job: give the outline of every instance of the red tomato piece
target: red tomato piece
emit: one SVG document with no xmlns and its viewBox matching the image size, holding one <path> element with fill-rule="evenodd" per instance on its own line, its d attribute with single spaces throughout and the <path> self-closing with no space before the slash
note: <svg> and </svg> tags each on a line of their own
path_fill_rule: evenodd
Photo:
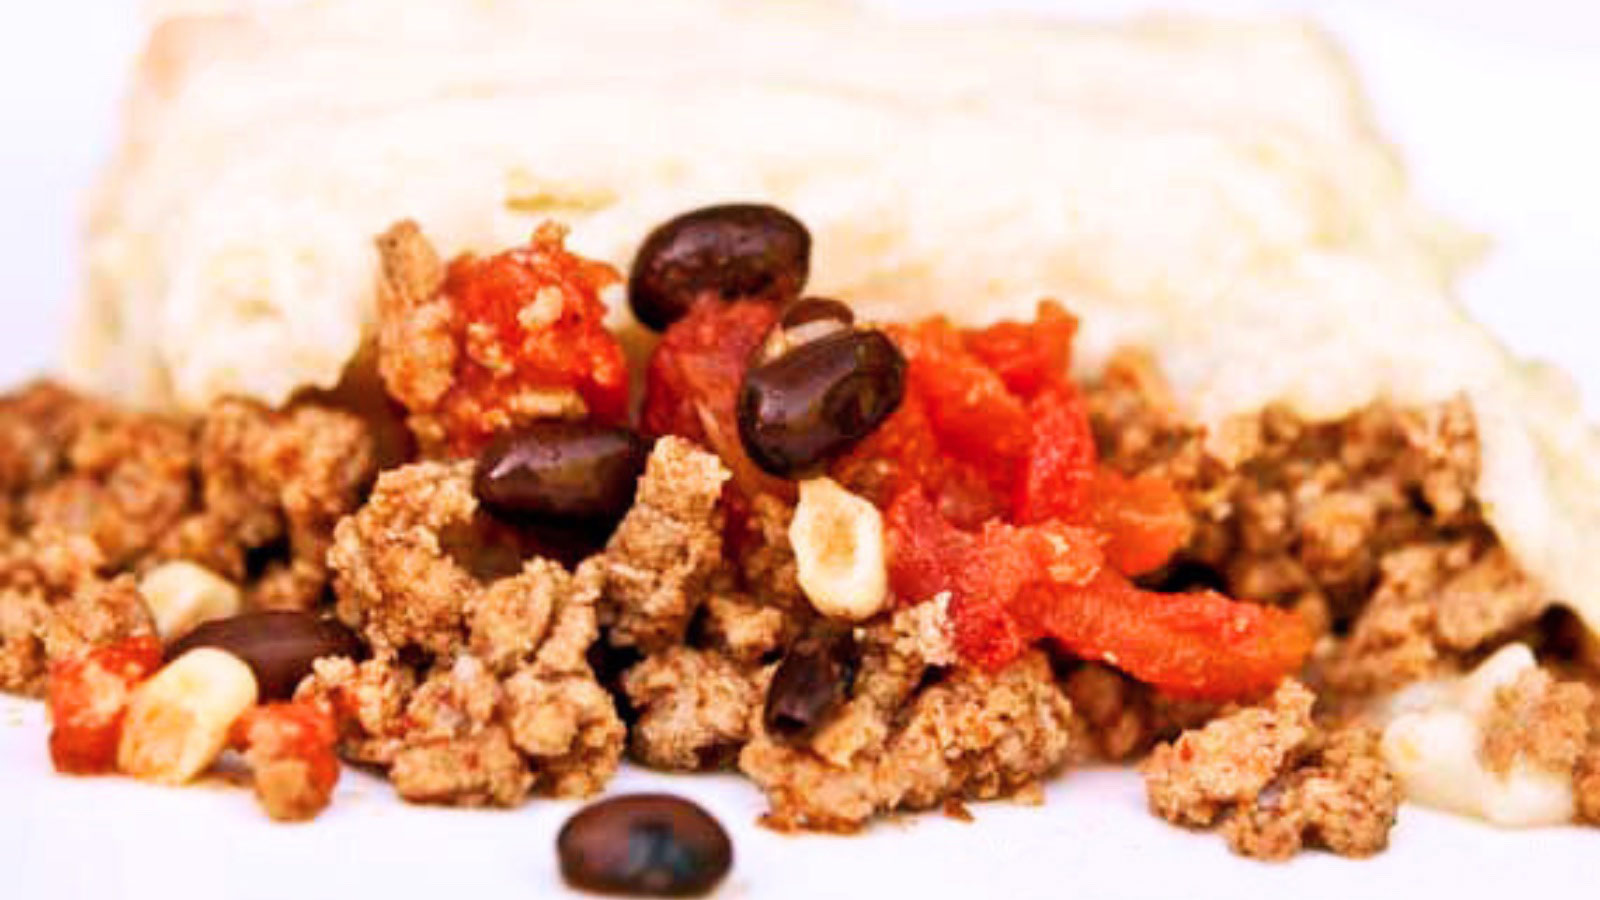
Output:
<svg viewBox="0 0 1600 900">
<path fill-rule="evenodd" d="M 1106 537 L 1095 528 L 1067 526 L 1055 521 L 1022 527 L 989 522 L 978 534 L 965 533 L 941 517 L 926 496 L 911 490 L 898 497 L 888 511 L 890 583 L 901 602 L 917 603 L 948 591 L 956 647 L 964 659 L 993 670 L 1005 666 L 1036 641 L 1049 638 L 1080 657 L 1103 661 L 1175 695 L 1217 699 L 1245 696 L 1267 688 L 1302 663 L 1310 647 L 1310 634 L 1300 619 L 1281 610 L 1233 601 L 1216 593 L 1164 595 L 1139 590 L 1106 562 L 1100 546 Z"/>
<path fill-rule="evenodd" d="M 1312 636 L 1302 618 L 1273 607 L 1235 601 L 1215 592 L 1162 594 L 1141 590 L 1119 574 L 1107 568 L 1088 586 L 1052 594 L 1033 592 L 1019 598 L 1016 612 L 1036 632 L 1049 637 L 1080 658 L 1106 662 L 1174 696 L 1223 701 L 1263 694 L 1303 663 L 1311 648 Z"/>
<path fill-rule="evenodd" d="M 965 347 L 1001 378 L 1011 392 L 1023 398 L 1031 398 L 1048 386 L 1065 384 L 1071 360 L 1072 344 L 1079 326 L 1078 320 L 1055 301 L 1044 301 L 1038 305 L 1035 320 L 1029 323 L 1003 322 L 965 334 Z"/>
<path fill-rule="evenodd" d="M 1106 554 L 1111 565 L 1118 571 L 1130 577 L 1152 572 L 1163 566 L 1187 543 L 1192 531 L 1192 520 L 1182 498 L 1169 482 L 1155 477 L 1129 478 L 1109 469 L 1101 469 L 1095 475 L 1091 489 L 1092 524 L 1107 536 Z"/>
<path fill-rule="evenodd" d="M 60 772 L 75 774 L 103 774 L 115 771 L 117 750 L 128 703 L 134 688 L 161 667 L 162 647 L 155 636 L 142 636 L 88 649 L 72 657 L 51 662 L 47 693 L 47 703 L 52 724 L 48 745 L 54 767 Z"/>
<path fill-rule="evenodd" d="M 973 536 L 953 526 L 937 509 L 921 489 L 913 487 L 901 493 L 889 506 L 885 516 L 888 545 L 888 572 L 892 589 L 901 604 L 914 606 L 956 586 L 961 566 L 970 555 L 976 542 Z"/>
<path fill-rule="evenodd" d="M 895 326 L 886 330 L 908 360 L 907 393 L 920 399 L 940 448 L 947 455 L 980 466 L 1001 495 L 1008 493 L 1015 470 L 1027 453 L 1030 440 L 1030 422 L 1024 402 L 1009 391 L 1001 377 L 965 349 L 961 333 L 946 319 L 932 319 L 915 326 Z"/>
<path fill-rule="evenodd" d="M 943 453 L 920 397 L 908 396 L 897 411 L 872 434 L 833 467 L 831 475 L 846 487 L 886 509 L 900 493 L 915 488 L 925 490 L 933 497 L 940 515 L 962 527 L 973 528 L 1006 512 L 1005 495 L 996 493 L 981 466 L 965 462 Z"/>
<path fill-rule="evenodd" d="M 621 345 L 604 325 L 606 310 L 599 293 L 621 279 L 613 267 L 572 254 L 564 248 L 565 228 L 547 223 L 536 231 L 529 244 L 488 257 L 462 256 L 450 264 L 442 294 L 455 311 L 456 339 L 460 347 L 454 382 L 438 406 L 454 450 L 464 455 L 474 452 L 495 433 L 522 419 L 516 403 L 530 392 L 572 390 L 581 397 L 591 418 L 606 423 L 622 422 L 628 414 L 629 376 Z"/>
<path fill-rule="evenodd" d="M 733 486 L 747 499 L 764 492 L 791 498 L 795 490 L 791 483 L 762 472 L 746 454 L 739 436 L 736 414 L 738 392 L 752 355 L 761 345 L 778 317 L 778 309 L 768 301 L 744 300 L 727 303 L 711 297 L 696 303 L 685 317 L 670 326 L 654 350 L 647 366 L 642 430 L 650 436 L 674 435 L 695 441 L 716 453 L 733 473 Z"/>
<path fill-rule="evenodd" d="M 1013 499 L 1013 516 L 1018 523 L 1028 524 L 1057 519 L 1078 524 L 1092 520 L 1091 492 L 1098 463 L 1097 453 L 1087 411 L 1081 395 L 1069 385 L 1052 387 L 1034 397 L 1027 407 L 1031 421 L 1030 443 Z"/>
</svg>

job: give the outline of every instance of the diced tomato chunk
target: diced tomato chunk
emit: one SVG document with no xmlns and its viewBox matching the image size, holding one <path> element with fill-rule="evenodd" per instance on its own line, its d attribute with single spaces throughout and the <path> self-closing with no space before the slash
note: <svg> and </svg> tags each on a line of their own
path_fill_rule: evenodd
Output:
<svg viewBox="0 0 1600 900">
<path fill-rule="evenodd" d="M 957 528 L 941 515 L 921 488 L 911 487 L 896 497 L 884 515 L 888 541 L 888 566 L 890 582 L 897 599 L 903 604 L 912 605 L 928 600 L 956 586 L 961 566 L 970 557 L 975 541 L 973 536 Z"/>
<path fill-rule="evenodd" d="M 942 451 L 961 460 L 982 465 L 1002 494 L 1008 489 L 1015 468 L 1027 454 L 1030 437 L 1029 417 L 1023 401 L 1009 391 L 1001 377 L 965 349 L 961 333 L 946 319 L 932 319 L 913 326 L 892 326 L 886 330 L 908 360 L 906 392 L 919 398 Z"/>
<path fill-rule="evenodd" d="M 103 774 L 115 771 L 117 751 L 128 702 L 133 690 L 161 666 L 162 648 L 155 636 L 138 636 L 111 644 L 90 648 L 78 654 L 51 662 L 46 700 L 52 723 L 49 745 L 53 765 L 59 772 L 75 774 Z"/>
<path fill-rule="evenodd" d="M 641 427 L 650 436 L 674 435 L 692 440 L 716 452 L 734 474 L 733 486 L 748 499 L 764 492 L 790 498 L 794 492 L 792 484 L 762 472 L 746 454 L 739 436 L 736 414 L 738 392 L 751 356 L 760 346 L 778 317 L 778 309 L 769 302 L 748 300 L 726 303 L 712 297 L 697 302 L 685 317 L 669 327 L 649 360 Z"/>
<path fill-rule="evenodd" d="M 1077 523 L 1089 521 L 1092 516 L 1091 491 L 1098 463 L 1096 448 L 1086 408 L 1080 394 L 1069 385 L 1053 387 L 1034 397 L 1028 406 L 1031 422 L 1029 450 L 1014 492 L 1013 515 L 1017 522 L 1028 524 L 1056 519 Z"/>
<path fill-rule="evenodd" d="M 599 293 L 621 278 L 611 266 L 577 256 L 564 249 L 565 229 L 548 223 L 538 229 L 529 244 L 488 257 L 462 256 L 449 266 L 442 294 L 454 311 L 455 338 L 459 351 L 451 388 L 438 405 L 454 451 L 468 456 L 499 431 L 519 422 L 528 392 L 574 391 L 582 400 L 591 419 L 614 424 L 628 417 L 629 377 L 623 350 L 604 322 L 606 310 Z"/>
<path fill-rule="evenodd" d="M 1146 574 L 1162 567 L 1188 542 L 1194 524 L 1182 498 L 1169 482 L 1159 478 L 1145 476 L 1130 478 L 1108 469 L 1101 469 L 1096 474 L 1091 487 L 1091 524 L 1107 536 L 1106 555 L 1113 568 L 1129 577 Z"/>
<path fill-rule="evenodd" d="M 912 488 L 923 488 L 933 496 L 941 516 L 964 527 L 977 527 L 987 520 L 1005 514 L 1007 503 L 1005 494 L 996 492 L 981 466 L 944 454 L 920 398 L 910 395 L 903 402 L 901 408 L 850 453 L 833 466 L 831 473 L 840 483 L 885 508 L 901 493 Z"/>
<path fill-rule="evenodd" d="M 965 347 L 999 376 L 1011 392 L 1023 398 L 1031 398 L 1047 387 L 1065 384 L 1071 360 L 1071 349 L 1078 327 L 1078 320 L 1055 301 L 1046 301 L 1039 304 L 1034 322 L 1029 323 L 1003 322 L 965 334 Z"/>
<path fill-rule="evenodd" d="M 1017 610 L 1019 617 L 1075 655 L 1114 666 L 1174 696 L 1221 700 L 1252 696 L 1265 692 L 1299 666 L 1310 651 L 1312 635 L 1302 619 L 1284 610 L 1232 600 L 1214 592 L 1163 594 L 1141 590 L 1119 574 L 1107 568 L 1089 585 L 1052 595 L 1036 591 L 1020 598 Z"/>
</svg>

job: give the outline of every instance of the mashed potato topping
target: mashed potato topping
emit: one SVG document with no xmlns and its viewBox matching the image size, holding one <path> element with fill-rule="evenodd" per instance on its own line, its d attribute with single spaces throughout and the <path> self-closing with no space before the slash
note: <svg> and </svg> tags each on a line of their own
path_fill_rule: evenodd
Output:
<svg viewBox="0 0 1600 900">
<path fill-rule="evenodd" d="M 1378 399 L 1423 404 L 1466 392 L 1478 419 L 1483 458 L 1479 495 L 1504 543 L 1551 591 L 1600 628 L 1600 451 L 1562 377 L 1516 363 L 1452 302 L 1451 282 L 1478 244 L 1415 204 L 1398 163 L 1374 134 L 1347 65 L 1320 33 L 1297 23 L 1237 24 L 1165 19 L 1110 25 L 889 23 L 826 3 L 728 6 L 705 0 L 628 4 L 539 1 L 387 3 L 351 0 L 295 4 L 162 23 L 145 57 L 125 144 L 101 187 L 88 236 L 89 281 L 69 364 L 77 380 L 142 404 L 191 410 L 233 393 L 279 404 L 303 386 L 332 386 L 373 330 L 374 235 L 400 216 L 416 217 L 448 249 L 487 249 L 522 241 L 544 217 L 571 223 L 573 250 L 625 266 L 650 226 L 682 210 L 730 198 L 776 202 L 806 221 L 817 237 L 813 289 L 851 301 L 865 317 L 909 319 L 941 312 L 968 323 L 1028 315 L 1040 296 L 1055 296 L 1084 318 L 1079 365 L 1091 370 L 1128 342 L 1153 348 L 1189 413 L 1212 424 L 1282 401 L 1309 418 L 1337 417 Z M 628 325 L 620 296 L 611 304 L 614 325 Z"/>
</svg>

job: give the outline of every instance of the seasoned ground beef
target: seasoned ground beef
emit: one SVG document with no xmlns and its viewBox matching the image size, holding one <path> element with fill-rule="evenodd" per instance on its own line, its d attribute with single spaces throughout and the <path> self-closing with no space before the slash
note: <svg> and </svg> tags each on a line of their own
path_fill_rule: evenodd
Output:
<svg viewBox="0 0 1600 900">
<path fill-rule="evenodd" d="M 1085 393 L 1102 456 L 1123 473 L 1162 475 L 1178 487 L 1193 524 L 1179 559 L 1144 581 L 1171 591 L 1204 587 L 1296 609 L 1322 638 L 1308 670 L 1254 707 L 1230 708 L 1166 696 L 1112 668 L 1041 647 L 996 673 L 962 664 L 953 648 L 948 596 L 882 612 L 850 631 L 860 656 L 840 705 L 804 740 L 769 733 L 764 714 L 774 670 L 796 642 L 824 624 L 799 587 L 789 533 L 793 504 L 767 493 L 728 504 L 730 471 L 713 453 L 678 437 L 658 441 L 631 509 L 602 551 L 572 570 L 530 555 L 514 528 L 477 508 L 470 462 L 399 462 L 379 475 L 370 424 L 353 414 L 310 402 L 279 412 L 227 400 L 193 424 L 119 412 L 45 383 L 0 401 L 0 690 L 39 693 L 51 658 L 152 629 L 134 577 L 162 561 L 190 560 L 242 586 L 251 607 L 309 609 L 327 602 L 373 649 L 368 660 L 321 659 L 298 695 L 332 713 L 344 757 L 384 769 L 404 799 L 433 804 L 512 806 L 532 795 L 583 796 L 603 789 L 625 751 L 649 767 L 688 771 L 737 767 L 767 795 L 771 827 L 854 832 L 890 811 L 956 808 L 963 800 L 1036 796 L 1041 780 L 1086 757 L 1143 763 L 1152 810 L 1176 824 L 1217 829 L 1237 853 L 1276 860 L 1313 846 L 1356 857 L 1384 848 L 1401 793 L 1379 754 L 1376 733 L 1344 718 L 1370 698 L 1420 679 L 1451 675 L 1510 637 L 1531 638 L 1550 655 L 1573 642 L 1551 632 L 1550 599 L 1495 540 L 1472 497 L 1478 451 L 1469 408 L 1459 401 L 1420 411 L 1374 406 L 1334 423 L 1310 424 L 1276 408 L 1209 433 L 1182 423 L 1149 362 L 1125 353 Z M 1578 817 L 1600 822 L 1600 717 L 1582 652 L 1558 661 L 1581 680 L 1561 682 L 1537 670 L 1498 695 L 1481 754 L 1495 772 L 1526 764 L 1571 776 Z M 429 259 L 391 251 L 395 286 L 439 276 Z M 426 393 L 426 366 L 409 371 L 392 359 L 386 375 Z M 306 780 L 284 769 L 279 793 L 291 807 Z M 603 680 L 590 661 L 608 657 Z"/>
<path fill-rule="evenodd" d="M 1379 403 L 1332 423 L 1309 424 L 1283 409 L 1272 409 L 1209 433 L 1182 422 L 1149 359 L 1129 352 L 1116 357 L 1087 394 L 1098 443 L 1108 462 L 1128 472 L 1164 474 L 1181 487 L 1196 524 L 1195 536 L 1165 577 L 1173 588 L 1202 575 L 1236 597 L 1293 606 L 1328 634 L 1311 673 L 1316 682 L 1343 695 L 1366 696 L 1459 667 L 1466 654 L 1480 650 L 1533 623 L 1549 605 L 1549 598 L 1506 554 L 1486 525 L 1471 490 L 1477 476 L 1478 446 L 1470 409 L 1464 398 L 1426 409 L 1397 409 Z"/>
</svg>

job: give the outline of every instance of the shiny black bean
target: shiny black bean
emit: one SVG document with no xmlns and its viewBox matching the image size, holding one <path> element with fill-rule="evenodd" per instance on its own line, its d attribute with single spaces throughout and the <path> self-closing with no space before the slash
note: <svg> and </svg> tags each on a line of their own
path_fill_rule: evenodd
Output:
<svg viewBox="0 0 1600 900">
<path fill-rule="evenodd" d="M 673 219 L 655 229 L 646 239 L 635 257 L 629 280 L 629 300 L 636 318 L 646 326 L 660 332 L 682 317 L 698 297 L 709 295 L 722 299 L 763 298 L 782 304 L 798 297 L 808 277 L 811 237 L 800 221 L 779 208 L 759 204 L 730 204 L 699 209 Z"/>
<path fill-rule="evenodd" d="M 849 307 L 838 301 L 820 298 L 806 298 L 797 301 L 785 309 L 752 358 L 751 365 L 760 365 L 773 361 L 799 346 L 851 329 L 854 323 L 854 313 Z"/>
<path fill-rule="evenodd" d="M 584 423 L 553 421 L 536 423 L 499 436 L 479 455 L 473 484 L 477 498 L 493 513 L 536 522 L 616 521 L 630 508 L 649 449 L 640 437 L 629 429 Z"/>
<path fill-rule="evenodd" d="M 631 896 L 670 897 L 698 896 L 709 892 L 723 880 L 733 865 L 733 847 L 725 830 L 706 810 L 687 800 L 660 793 L 617 797 L 588 806 L 572 817 L 561 830 L 557 844 L 558 858 L 563 877 L 573 888 L 600 893 Z"/>
<path fill-rule="evenodd" d="M 799 300 L 785 308 L 779 320 L 778 327 L 788 330 L 823 322 L 836 323 L 841 329 L 853 326 L 855 322 L 855 314 L 849 306 L 840 301 L 828 298 L 808 297 Z"/>
<path fill-rule="evenodd" d="M 366 649 L 357 635 L 340 622 L 308 612 L 288 611 L 260 611 L 204 623 L 165 648 L 165 656 L 170 661 L 193 649 L 205 647 L 223 650 L 244 661 L 255 675 L 262 701 L 289 699 L 317 659 L 328 657 L 364 658 Z"/>
<path fill-rule="evenodd" d="M 738 429 L 746 452 L 761 469 L 784 478 L 802 474 L 845 452 L 870 433 L 898 408 L 903 398 L 906 361 L 894 344 L 879 331 L 863 330 L 833 334 L 789 348 L 782 356 L 751 366 L 741 384 L 737 408 Z"/>
<path fill-rule="evenodd" d="M 826 724 L 848 698 L 853 687 L 858 661 L 858 649 L 847 631 L 807 637 L 796 642 L 777 669 L 770 684 L 764 710 L 763 724 L 768 734 L 781 742 L 804 743 Z"/>
</svg>

